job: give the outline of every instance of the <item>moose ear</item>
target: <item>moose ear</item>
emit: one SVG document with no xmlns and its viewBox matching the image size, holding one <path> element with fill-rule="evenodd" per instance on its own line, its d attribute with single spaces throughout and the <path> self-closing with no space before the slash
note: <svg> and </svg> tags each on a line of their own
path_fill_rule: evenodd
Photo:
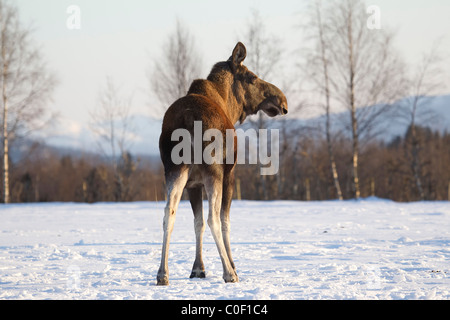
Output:
<svg viewBox="0 0 450 320">
<path fill-rule="evenodd" d="M 246 49 L 244 45 L 240 42 L 238 42 L 235 47 L 233 51 L 231 59 L 232 61 L 233 71 L 235 71 L 236 70 L 238 66 L 242 65 L 243 62 L 246 57 Z"/>
</svg>

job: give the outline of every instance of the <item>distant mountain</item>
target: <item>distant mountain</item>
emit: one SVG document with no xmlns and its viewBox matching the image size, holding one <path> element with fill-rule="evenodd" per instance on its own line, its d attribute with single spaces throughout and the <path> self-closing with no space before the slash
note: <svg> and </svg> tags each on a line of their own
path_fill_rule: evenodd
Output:
<svg viewBox="0 0 450 320">
<path fill-rule="evenodd" d="M 48 144 L 55 147 L 78 150 L 80 149 L 88 152 L 99 153 L 98 138 L 92 132 L 87 125 L 79 123 L 73 120 L 67 119 L 62 119 L 58 125 L 54 128 L 49 129 L 45 132 L 39 134 L 38 138 Z M 134 128 L 133 132 L 129 133 L 128 138 L 129 143 L 127 147 L 132 154 L 149 155 L 159 155 L 159 137 L 161 130 L 162 120 L 152 118 L 148 116 L 138 114 L 133 116 L 132 120 Z"/>
<path fill-rule="evenodd" d="M 372 127 L 365 130 L 363 134 L 388 142 L 397 136 L 402 136 L 406 133 L 411 121 L 411 110 L 410 99 L 405 98 L 386 108 L 383 106 L 378 105 L 357 109 L 357 118 L 361 121 L 359 122 L 360 128 L 364 124 L 373 120 Z M 421 99 L 416 112 L 416 125 L 430 128 L 435 131 L 444 132 L 450 132 L 450 94 L 444 96 L 428 97 Z M 324 132 L 326 116 L 322 116 L 306 119 L 291 119 L 287 120 L 289 116 L 283 121 L 268 122 L 270 126 L 282 128 L 287 126 L 288 130 L 298 130 L 303 128 L 314 129 Z M 349 111 L 345 111 L 331 114 L 331 132 L 335 135 L 340 134 L 350 136 L 351 132 L 351 121 Z M 384 108 L 382 113 L 380 113 L 381 108 Z"/>
<path fill-rule="evenodd" d="M 440 132 L 450 132 L 450 95 L 443 95 L 445 96 L 428 97 L 421 99 L 418 105 L 416 113 L 416 125 L 427 127 Z M 388 141 L 397 136 L 402 136 L 406 133 L 411 121 L 411 99 L 404 99 L 394 106 L 392 111 L 381 117 L 384 123 L 384 126 L 380 124 L 380 129 L 382 129 L 382 133 L 379 138 Z"/>
<path fill-rule="evenodd" d="M 77 150 L 82 150 L 94 153 L 98 151 L 97 140 L 87 126 L 65 118 L 57 127 L 47 131 L 38 137 L 53 147 Z M 130 142 L 129 151 L 133 154 L 154 156 L 159 154 L 158 142 L 161 129 L 162 120 L 143 115 L 136 115 L 132 118 L 136 129 L 130 136 Z M 450 132 L 450 95 L 427 98 L 419 107 L 420 112 L 417 121 L 418 125 L 425 126 L 441 132 L 445 131 Z M 377 138 L 388 142 L 398 135 L 404 135 L 409 125 L 409 120 L 399 107 L 394 107 L 380 117 L 370 132 L 374 134 L 378 133 Z M 267 122 L 270 128 L 277 128 L 289 131 L 301 130 L 303 128 L 322 128 L 325 122 L 325 117 L 321 116 L 309 119 L 293 118 L 288 116 Z M 339 133 L 348 134 L 349 118 L 348 112 L 333 113 L 331 118 L 332 130 L 335 134 Z M 377 112 L 379 106 L 371 106 L 360 110 L 361 114 L 369 117 Z M 242 127 L 247 128 L 251 125 L 247 122 Z M 400 103 L 405 107 L 406 99 Z"/>
<path fill-rule="evenodd" d="M 363 139 L 368 137 L 388 142 L 399 136 L 403 136 L 406 132 L 411 122 L 410 100 L 405 98 L 393 105 L 388 107 L 378 105 L 362 108 L 358 108 L 356 117 L 360 120 L 359 127 L 364 129 L 360 136 Z M 421 99 L 416 112 L 416 125 L 430 128 L 435 131 L 444 132 L 450 132 L 450 95 L 430 97 Z M 289 115 L 285 117 L 278 117 L 274 120 L 270 119 L 267 122 L 267 128 L 276 128 L 282 130 L 287 133 L 294 132 L 299 135 L 313 135 L 310 137 L 323 137 L 325 133 L 325 127 L 326 119 L 325 115 L 307 119 L 295 118 L 290 118 Z M 351 137 L 351 119 L 348 111 L 332 113 L 330 119 L 331 132 L 333 137 L 340 136 L 344 136 Z M 253 125 L 247 121 L 241 127 L 245 129 L 249 128 Z M 364 128 L 364 124 L 371 122 L 371 128 Z"/>
</svg>

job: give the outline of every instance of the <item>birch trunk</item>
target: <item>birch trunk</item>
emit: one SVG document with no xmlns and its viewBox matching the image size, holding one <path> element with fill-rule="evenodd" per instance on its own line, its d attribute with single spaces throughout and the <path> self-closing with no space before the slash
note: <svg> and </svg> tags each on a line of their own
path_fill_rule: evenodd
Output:
<svg viewBox="0 0 450 320">
<path fill-rule="evenodd" d="M 320 4 L 316 3 L 316 11 L 318 23 L 318 29 L 320 42 L 321 52 L 321 59 L 323 68 L 325 97 L 326 101 L 326 135 L 328 154 L 330 165 L 331 172 L 333 179 L 334 185 L 338 199 L 343 200 L 342 192 L 340 187 L 339 178 L 334 157 L 333 149 L 332 145 L 330 127 L 330 89 L 329 80 L 328 63 L 326 55 L 324 33 L 321 15 L 319 5 Z"/>
<path fill-rule="evenodd" d="M 8 101 L 6 89 L 7 76 L 8 72 L 8 67 L 6 53 L 6 45 L 5 41 L 6 33 L 5 31 L 6 25 L 3 25 L 2 29 L 1 40 L 1 45 L 2 71 L 2 91 L 3 113 L 2 141 L 3 143 L 3 203 L 10 203 L 9 184 L 9 161 L 8 163 L 9 156 L 8 133 Z"/>
<path fill-rule="evenodd" d="M 350 107 L 352 134 L 352 160 L 353 190 L 355 199 L 360 199 L 360 191 L 358 170 L 359 160 L 359 145 L 358 126 L 356 114 L 355 89 L 355 68 L 354 53 L 352 28 L 353 20 L 352 12 L 350 9 L 348 17 L 348 29 L 349 63 L 349 85 L 350 103 Z"/>
</svg>

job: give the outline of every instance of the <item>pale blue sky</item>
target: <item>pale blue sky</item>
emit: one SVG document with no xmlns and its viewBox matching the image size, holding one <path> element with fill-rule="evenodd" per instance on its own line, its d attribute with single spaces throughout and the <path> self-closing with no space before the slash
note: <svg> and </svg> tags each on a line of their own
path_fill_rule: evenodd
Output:
<svg viewBox="0 0 450 320">
<path fill-rule="evenodd" d="M 196 0 L 187 1 L 171 0 L 159 1 L 137 0 L 16 0 L 23 21 L 35 26 L 35 39 L 41 46 L 50 67 L 59 76 L 60 84 L 55 90 L 53 106 L 67 123 L 66 130 L 79 130 L 79 123 L 87 121 L 89 111 L 95 106 L 97 94 L 107 75 L 112 76 L 123 87 L 124 93 L 134 91 L 134 111 L 150 115 L 151 111 L 148 104 L 151 99 L 146 92 L 148 85 L 145 73 L 151 63 L 151 59 L 160 55 L 160 48 L 165 38 L 173 29 L 177 16 L 186 23 L 196 38 L 198 48 L 204 59 L 204 71 L 205 77 L 213 63 L 228 58 L 251 13 L 251 8 L 257 8 L 265 19 L 267 28 L 282 38 L 285 55 L 284 66 L 288 68 L 295 63 L 294 50 L 300 47 L 301 36 L 295 28 L 301 19 L 307 0 L 239 0 L 217 1 Z M 418 60 L 421 54 L 440 36 L 447 36 L 442 46 L 443 51 L 450 52 L 450 0 L 371 0 L 367 5 L 377 5 L 381 8 L 382 27 L 387 26 L 397 31 L 397 46 L 409 61 Z M 81 30 L 69 30 L 66 26 L 67 15 L 66 10 L 69 5 L 78 5 L 81 10 Z M 449 60 L 442 68 L 450 71 Z M 446 79 L 450 84 L 450 76 Z"/>
</svg>

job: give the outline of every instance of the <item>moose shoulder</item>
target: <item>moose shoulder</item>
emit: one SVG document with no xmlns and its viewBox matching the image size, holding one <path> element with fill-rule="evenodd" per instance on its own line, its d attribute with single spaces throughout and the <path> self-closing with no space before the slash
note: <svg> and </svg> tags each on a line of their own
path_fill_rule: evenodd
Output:
<svg viewBox="0 0 450 320">
<path fill-rule="evenodd" d="M 202 131 L 213 129 L 221 133 L 225 140 L 226 130 L 234 129 L 234 124 L 239 121 L 243 122 L 247 115 L 255 114 L 261 110 L 271 117 L 287 114 L 288 110 L 286 97 L 276 86 L 260 79 L 243 65 L 246 54 L 246 47 L 240 41 L 235 47 L 230 58 L 226 61 L 217 63 L 212 69 L 207 79 L 194 81 L 185 97 L 180 98 L 171 105 L 165 114 L 159 143 L 161 158 L 164 166 L 167 190 L 167 200 L 163 225 L 164 233 L 161 263 L 157 276 L 157 285 L 169 285 L 168 254 L 170 238 L 178 206 L 183 190 L 187 189 L 194 216 L 196 240 L 196 254 L 191 277 L 206 277 L 202 257 L 202 241 L 205 228 L 202 204 L 202 190 L 204 186 L 209 203 L 209 212 L 207 221 L 219 252 L 223 267 L 223 277 L 226 282 L 237 282 L 238 278 L 231 253 L 229 237 L 229 214 L 234 184 L 234 173 L 235 163 L 224 162 L 211 164 L 200 160 L 175 164 L 171 156 L 177 142 L 172 140 L 172 135 L 177 128 L 187 130 L 192 136 L 192 141 L 200 138 L 194 136 L 195 123 L 201 123 Z M 201 141 L 202 149 L 207 148 L 210 142 Z M 226 157 L 226 150 L 223 150 L 223 157 Z M 236 149 L 233 149 L 234 155 L 236 159 Z"/>
</svg>

